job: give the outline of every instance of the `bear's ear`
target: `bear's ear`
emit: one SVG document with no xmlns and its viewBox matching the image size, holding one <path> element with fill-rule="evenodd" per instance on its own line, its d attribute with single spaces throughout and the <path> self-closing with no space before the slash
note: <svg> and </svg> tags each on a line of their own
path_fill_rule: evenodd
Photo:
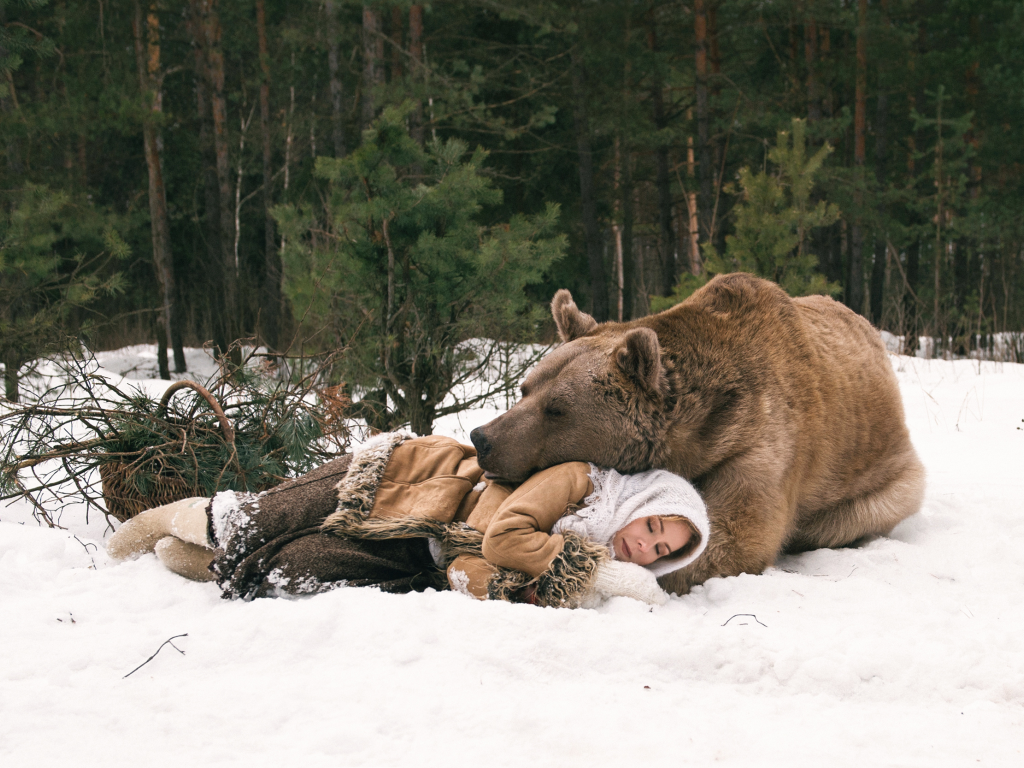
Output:
<svg viewBox="0 0 1024 768">
<path fill-rule="evenodd" d="M 649 394 L 659 394 L 663 391 L 664 375 L 660 358 L 660 345 L 656 334 L 651 328 L 636 328 L 627 332 L 620 347 L 616 351 L 616 361 L 621 370 Z"/>
<path fill-rule="evenodd" d="M 570 292 L 565 289 L 559 289 L 553 298 L 551 308 L 559 335 L 563 342 L 569 342 L 584 335 L 597 326 L 596 320 L 591 316 L 580 311 L 574 302 Z"/>
</svg>

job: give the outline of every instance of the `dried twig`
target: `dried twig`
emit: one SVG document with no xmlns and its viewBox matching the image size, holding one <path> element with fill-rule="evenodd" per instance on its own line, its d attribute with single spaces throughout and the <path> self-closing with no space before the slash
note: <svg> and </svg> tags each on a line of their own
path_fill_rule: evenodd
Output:
<svg viewBox="0 0 1024 768">
<path fill-rule="evenodd" d="M 147 659 L 145 661 L 130 672 L 125 675 L 122 679 L 125 679 L 153 660 L 164 646 L 169 644 L 182 655 L 186 655 L 183 651 L 175 646 L 172 641 L 175 639 L 188 636 L 188 633 L 183 633 L 172 637 L 164 641 L 158 649 Z"/>
<path fill-rule="evenodd" d="M 762 626 L 767 628 L 767 625 L 759 621 L 755 614 L 740 613 L 742 614 L 736 614 L 732 616 L 722 625 L 723 627 L 729 624 L 730 621 L 735 618 L 744 616 L 754 618 L 755 621 Z"/>
</svg>

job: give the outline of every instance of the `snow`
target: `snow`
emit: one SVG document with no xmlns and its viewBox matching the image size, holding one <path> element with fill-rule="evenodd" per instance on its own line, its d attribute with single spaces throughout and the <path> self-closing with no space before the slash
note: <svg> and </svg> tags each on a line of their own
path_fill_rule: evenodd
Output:
<svg viewBox="0 0 1024 768">
<path fill-rule="evenodd" d="M 930 475 L 924 508 L 887 537 L 858 548 L 816 551 L 782 559 L 764 575 L 713 580 L 660 608 L 617 597 L 592 610 L 560 610 L 474 601 L 455 592 L 394 595 L 350 587 L 308 598 L 224 602 L 214 584 L 187 582 L 164 569 L 153 555 L 119 565 L 105 557 L 103 521 L 62 518 L 67 531 L 38 527 L 22 504 L 0 509 L 0 762 L 6 766 L 281 766 L 553 766 L 557 765 L 904 766 L 1024 765 L 1024 430 L 1024 365 L 893 357 L 913 438 Z M 437 431 L 461 439 L 498 411 L 485 409 L 440 421 Z M 108 369 L 138 375 L 148 349 L 135 347 L 101 361 Z M 125 678 L 174 635 L 152 660 Z"/>
<path fill-rule="evenodd" d="M 242 511 L 241 507 L 245 500 L 252 498 L 253 494 L 242 494 L 242 499 L 233 491 L 228 491 L 216 494 L 210 512 L 210 518 L 216 541 L 226 541 L 233 537 L 238 531 L 247 527 L 250 520 L 247 514 Z"/>
</svg>

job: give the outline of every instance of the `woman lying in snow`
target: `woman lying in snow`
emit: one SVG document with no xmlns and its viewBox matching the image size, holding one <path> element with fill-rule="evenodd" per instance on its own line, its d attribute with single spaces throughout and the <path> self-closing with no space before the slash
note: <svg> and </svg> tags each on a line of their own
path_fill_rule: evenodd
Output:
<svg viewBox="0 0 1024 768">
<path fill-rule="evenodd" d="M 515 489 L 485 479 L 471 447 L 440 436 L 416 438 L 390 432 L 374 439 L 358 450 L 262 494 L 222 492 L 209 499 L 190 499 L 149 510 L 123 524 L 108 542 L 108 554 L 119 560 L 153 551 L 170 570 L 193 580 L 217 580 L 224 597 L 248 599 L 285 593 L 312 594 L 343 586 L 377 586 L 390 593 L 446 587 L 477 597 L 570 607 L 593 605 L 605 596 L 628 596 L 658 605 L 668 599 L 655 580 L 693 561 L 706 548 L 709 532 L 705 505 L 690 483 L 661 469 L 628 476 L 581 462 L 565 463 L 537 473 Z"/>
</svg>

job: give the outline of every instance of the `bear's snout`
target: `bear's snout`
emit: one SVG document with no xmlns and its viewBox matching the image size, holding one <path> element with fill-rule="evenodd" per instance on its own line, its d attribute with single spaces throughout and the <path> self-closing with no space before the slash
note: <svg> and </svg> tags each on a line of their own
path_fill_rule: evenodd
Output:
<svg viewBox="0 0 1024 768">
<path fill-rule="evenodd" d="M 486 458 L 492 449 L 491 444 L 483 433 L 481 428 L 476 428 L 471 431 L 470 436 L 472 442 L 477 452 L 478 461 Z"/>
</svg>

